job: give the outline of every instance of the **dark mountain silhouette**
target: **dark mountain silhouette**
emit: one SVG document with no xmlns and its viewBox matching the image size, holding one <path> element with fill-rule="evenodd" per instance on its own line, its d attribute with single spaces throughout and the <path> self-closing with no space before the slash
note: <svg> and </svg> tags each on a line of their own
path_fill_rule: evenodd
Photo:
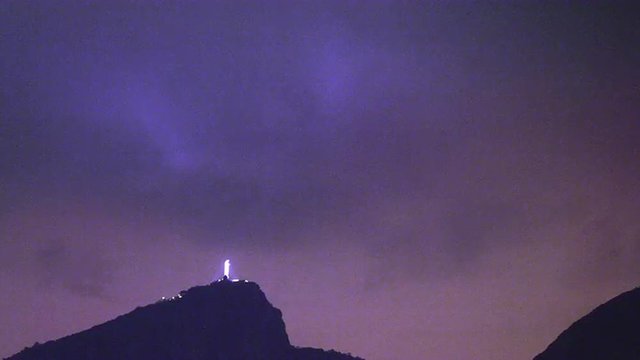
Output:
<svg viewBox="0 0 640 360">
<path fill-rule="evenodd" d="M 154 304 L 140 307 L 129 313 L 84 331 L 57 340 L 35 345 L 7 358 L 11 360 L 74 360 L 78 359 L 107 360 L 142 360 L 146 359 L 161 360 L 345 360 L 363 360 L 359 358 L 337 352 L 310 348 L 297 348 L 290 344 L 283 320 L 281 311 L 271 305 L 257 284 L 252 282 L 222 280 L 206 286 L 198 286 L 182 292 L 173 298 L 161 300 Z"/>
<path fill-rule="evenodd" d="M 640 287 L 620 295 L 600 306 L 573 324 L 558 337 L 545 351 L 534 358 L 535 360 L 640 360 Z"/>
</svg>

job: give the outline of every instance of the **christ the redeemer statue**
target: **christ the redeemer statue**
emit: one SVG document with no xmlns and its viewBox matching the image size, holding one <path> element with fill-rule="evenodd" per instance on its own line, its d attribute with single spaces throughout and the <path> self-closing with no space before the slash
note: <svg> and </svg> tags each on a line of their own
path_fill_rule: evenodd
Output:
<svg viewBox="0 0 640 360">
<path fill-rule="evenodd" d="M 223 279 L 229 279 L 230 277 L 230 261 L 228 258 L 224 263 L 224 272 Z"/>
</svg>

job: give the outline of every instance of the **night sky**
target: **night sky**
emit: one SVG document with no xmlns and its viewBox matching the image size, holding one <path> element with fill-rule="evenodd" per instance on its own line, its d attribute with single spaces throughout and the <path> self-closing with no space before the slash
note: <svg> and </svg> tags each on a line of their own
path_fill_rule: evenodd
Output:
<svg viewBox="0 0 640 360">
<path fill-rule="evenodd" d="M 500 360 L 529 359 L 544 349 L 561 331 L 596 305 L 640 283 L 640 17 L 632 2 L 495 2 L 291 1 L 162 2 L 5 0 L 0 5 L 0 358 L 30 345 L 74 333 L 194 285 L 207 283 L 221 275 L 223 259 L 232 258 L 232 276 L 256 281 L 283 315 L 292 344 L 347 351 L 371 360 Z"/>
</svg>

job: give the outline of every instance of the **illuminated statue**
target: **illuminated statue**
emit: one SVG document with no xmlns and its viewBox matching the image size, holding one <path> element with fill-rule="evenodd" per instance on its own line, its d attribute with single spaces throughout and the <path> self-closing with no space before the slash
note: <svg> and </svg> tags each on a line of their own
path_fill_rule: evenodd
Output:
<svg viewBox="0 0 640 360">
<path fill-rule="evenodd" d="M 223 280 L 228 280 L 230 276 L 230 261 L 228 258 L 224 263 L 224 271 Z"/>
<path fill-rule="evenodd" d="M 235 279 L 231 279 L 230 276 L 230 270 L 231 264 L 229 259 L 226 259 L 224 263 L 224 269 L 223 276 L 216 281 L 219 282 L 223 282 L 244 283 L 248 283 L 248 281 L 247 280 Z"/>
</svg>

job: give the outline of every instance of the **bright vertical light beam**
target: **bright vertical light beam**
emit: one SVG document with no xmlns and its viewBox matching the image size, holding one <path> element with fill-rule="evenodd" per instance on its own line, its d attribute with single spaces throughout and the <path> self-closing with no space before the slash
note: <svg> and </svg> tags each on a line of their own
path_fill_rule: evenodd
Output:
<svg viewBox="0 0 640 360">
<path fill-rule="evenodd" d="M 230 272 L 230 261 L 228 258 L 224 263 L 224 276 L 228 278 L 229 278 Z"/>
</svg>

